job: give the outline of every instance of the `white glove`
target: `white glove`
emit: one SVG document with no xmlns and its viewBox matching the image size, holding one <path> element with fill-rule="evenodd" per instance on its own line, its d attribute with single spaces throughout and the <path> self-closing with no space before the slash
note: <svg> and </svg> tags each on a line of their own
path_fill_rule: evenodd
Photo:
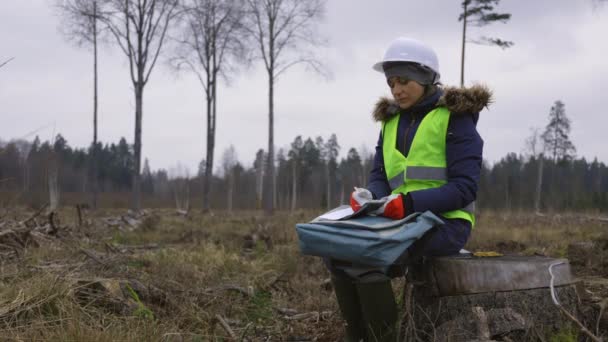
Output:
<svg viewBox="0 0 608 342">
<path fill-rule="evenodd" d="M 367 189 L 363 188 L 354 187 L 354 190 L 351 195 L 350 201 L 350 205 L 353 211 L 355 212 L 359 210 L 364 204 L 372 200 L 373 200 L 373 196 L 371 192 Z"/>
<path fill-rule="evenodd" d="M 406 208 L 405 208 L 402 194 L 392 194 L 384 197 L 379 200 L 383 202 L 382 206 L 375 210 L 370 213 L 375 215 L 387 217 L 396 220 L 401 219 L 405 217 Z"/>
</svg>

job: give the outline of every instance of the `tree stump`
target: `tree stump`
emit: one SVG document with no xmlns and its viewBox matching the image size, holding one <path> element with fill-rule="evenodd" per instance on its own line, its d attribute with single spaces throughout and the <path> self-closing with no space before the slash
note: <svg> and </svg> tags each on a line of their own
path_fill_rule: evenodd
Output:
<svg viewBox="0 0 608 342">
<path fill-rule="evenodd" d="M 481 257 L 463 256 L 432 258 L 419 265 L 410 268 L 406 290 L 405 310 L 402 331 L 405 340 L 458 341 L 487 341 L 505 336 L 514 341 L 535 340 L 550 330 L 560 330 L 568 321 L 553 302 L 550 289 L 550 279 L 549 266 L 553 264 L 554 284 L 555 292 L 560 304 L 577 317 L 578 311 L 578 297 L 568 261 L 564 259 L 521 256 Z"/>
</svg>

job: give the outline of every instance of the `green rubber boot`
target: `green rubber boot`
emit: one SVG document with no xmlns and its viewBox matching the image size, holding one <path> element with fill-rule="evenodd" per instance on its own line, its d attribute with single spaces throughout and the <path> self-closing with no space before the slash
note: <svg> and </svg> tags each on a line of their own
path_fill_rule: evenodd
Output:
<svg viewBox="0 0 608 342">
<path fill-rule="evenodd" d="M 334 289 L 339 307 L 343 318 L 346 322 L 346 342 L 354 342 L 365 341 L 366 335 L 365 327 L 360 309 L 357 288 L 353 280 L 345 276 L 332 274 L 331 279 Z"/>
<path fill-rule="evenodd" d="M 394 294 L 391 285 L 390 278 L 382 275 L 364 278 L 358 282 L 356 286 L 361 310 L 367 333 L 367 337 L 366 341 L 373 342 L 395 342 L 397 339 L 397 329 L 396 325 L 398 313 Z"/>
</svg>

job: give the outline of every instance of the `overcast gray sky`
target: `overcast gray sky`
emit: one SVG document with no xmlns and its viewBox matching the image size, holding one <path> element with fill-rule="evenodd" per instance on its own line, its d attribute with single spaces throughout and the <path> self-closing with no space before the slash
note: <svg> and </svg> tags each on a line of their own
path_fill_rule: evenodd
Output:
<svg viewBox="0 0 608 342">
<path fill-rule="evenodd" d="M 467 45 L 466 83 L 483 82 L 495 92 L 495 103 L 481 114 L 478 129 L 484 140 L 484 157 L 493 163 L 509 152 L 520 153 L 532 126 L 544 128 L 551 105 L 560 98 L 572 123 L 571 137 L 580 156 L 608 162 L 608 150 L 605 142 L 608 119 L 602 96 L 608 89 L 608 6 L 599 7 L 591 0 L 503 0 L 499 10 L 513 13 L 509 24 L 496 24 L 471 31 L 471 39 L 482 33 L 514 41 L 515 45 L 508 50 L 471 44 Z M 388 43 L 397 36 L 407 36 L 428 42 L 438 53 L 443 84 L 457 85 L 459 81 L 461 25 L 457 20 L 460 1 L 437 0 L 413 1 L 400 0 L 374 1 L 328 0 L 326 18 L 318 31 L 329 39 L 329 47 L 319 54 L 333 74 L 333 79 L 326 80 L 303 69 L 293 68 L 279 78 L 275 100 L 275 141 L 278 147 L 287 147 L 296 135 L 311 136 L 337 134 L 343 156 L 350 146 L 373 151 L 380 127 L 371 120 L 370 111 L 378 97 L 390 94 L 383 76 L 370 68 L 380 59 Z M 0 71 L 0 139 L 21 138 L 42 127 L 37 133 L 43 140 L 51 139 L 54 133 L 61 133 L 71 146 L 86 147 L 92 139 L 92 54 L 89 49 L 73 47 L 58 31 L 59 21 L 50 7 L 52 0 L 3 0 L 0 12 L 0 61 L 16 57 Z M 192 75 L 175 75 L 162 62 L 153 72 L 144 94 L 143 137 L 143 156 L 149 159 L 152 168 L 173 168 L 179 161 L 194 173 L 205 152 L 204 100 L 201 86 Z M 220 157 L 229 144 L 235 145 L 240 161 L 249 168 L 258 148 L 267 148 L 267 78 L 259 62 L 234 78 L 229 87 L 224 84 L 219 88 L 216 155 Z M 99 140 L 116 143 L 122 135 L 132 144 L 134 125 L 134 100 L 125 57 L 113 44 L 107 44 L 100 53 L 99 116 Z"/>
</svg>

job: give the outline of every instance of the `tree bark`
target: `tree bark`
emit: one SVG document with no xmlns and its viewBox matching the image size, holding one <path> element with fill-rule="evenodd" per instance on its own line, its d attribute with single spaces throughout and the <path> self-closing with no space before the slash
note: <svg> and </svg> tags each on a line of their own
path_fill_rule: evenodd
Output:
<svg viewBox="0 0 608 342">
<path fill-rule="evenodd" d="M 135 130 L 134 155 L 133 178 L 133 210 L 137 212 L 141 209 L 140 182 L 141 149 L 142 149 L 141 135 L 143 107 L 143 92 L 144 88 L 143 81 L 138 81 L 135 85 L 135 93 L 136 103 L 135 113 L 136 111 Z M 142 74 L 140 79 L 144 79 Z"/>
<path fill-rule="evenodd" d="M 268 173 L 267 191 L 266 192 L 267 196 L 265 208 L 266 214 L 273 215 L 274 211 L 274 198 L 275 194 L 276 180 L 274 176 L 275 172 L 274 165 L 274 98 L 275 62 L 275 40 L 276 38 L 274 32 L 275 18 L 270 17 L 268 22 L 269 36 L 269 63 L 267 67 L 269 86 L 269 95 L 268 99 L 269 103 L 269 116 L 268 159 L 268 163 L 267 167 Z"/>
<path fill-rule="evenodd" d="M 273 185 L 272 189 L 273 193 L 273 208 L 278 208 L 278 204 L 277 187 L 277 182 L 276 177 L 277 179 L 277 174 L 276 169 L 275 172 L 273 174 Z M 274 164 L 274 160 L 273 158 L 273 162 Z"/>
<path fill-rule="evenodd" d="M 463 16 L 464 14 L 463 23 L 462 40 L 461 61 L 461 71 L 460 86 L 464 88 L 464 78 L 465 56 L 466 35 L 467 17 L 467 5 L 466 0 L 463 4 L 464 9 Z"/>
<path fill-rule="evenodd" d="M 266 186 L 267 192 L 266 190 L 265 210 L 266 214 L 271 215 L 274 213 L 274 195 L 275 181 L 274 172 L 275 174 L 274 165 L 274 134 L 273 130 L 274 122 L 273 116 L 274 116 L 273 104 L 274 100 L 274 85 L 273 72 L 269 70 L 269 123 L 268 153 L 267 162 L 267 179 Z"/>
<path fill-rule="evenodd" d="M 207 74 L 207 83 L 209 86 L 206 91 L 207 127 L 207 143 L 205 165 L 205 175 L 203 183 L 203 211 L 205 212 L 209 211 L 210 207 L 210 189 L 212 173 L 213 163 L 213 158 L 212 127 L 213 117 L 212 107 L 213 97 L 211 83 L 211 74 Z"/>
<path fill-rule="evenodd" d="M 214 71 L 213 70 L 211 81 L 211 98 L 212 103 L 210 123 L 209 137 L 208 142 L 208 155 L 209 175 L 208 184 L 211 185 L 213 167 L 214 163 L 214 155 L 215 141 L 217 109 L 217 75 L 215 54 L 214 53 L 212 66 Z M 210 195 L 210 188 L 207 196 L 208 198 Z"/>
<path fill-rule="evenodd" d="M 54 151 L 50 151 L 51 155 L 50 161 L 48 164 L 48 178 L 49 200 L 49 211 L 57 211 L 59 204 L 59 197 L 58 174 L 59 162 L 57 154 Z"/>
<path fill-rule="evenodd" d="M 94 97 L 93 120 L 93 146 L 91 159 L 92 163 L 92 208 L 97 209 L 98 183 L 98 173 L 97 150 L 97 133 L 98 123 L 97 119 L 98 115 L 98 67 L 97 36 L 97 1 L 94 1 L 93 6 L 93 39 L 94 61 Z"/>
<path fill-rule="evenodd" d="M 538 158 L 538 169 L 536 186 L 535 197 L 534 207 L 536 213 L 540 213 L 541 192 L 542 188 L 543 173 L 544 161 L 544 155 L 541 153 Z"/>
</svg>

